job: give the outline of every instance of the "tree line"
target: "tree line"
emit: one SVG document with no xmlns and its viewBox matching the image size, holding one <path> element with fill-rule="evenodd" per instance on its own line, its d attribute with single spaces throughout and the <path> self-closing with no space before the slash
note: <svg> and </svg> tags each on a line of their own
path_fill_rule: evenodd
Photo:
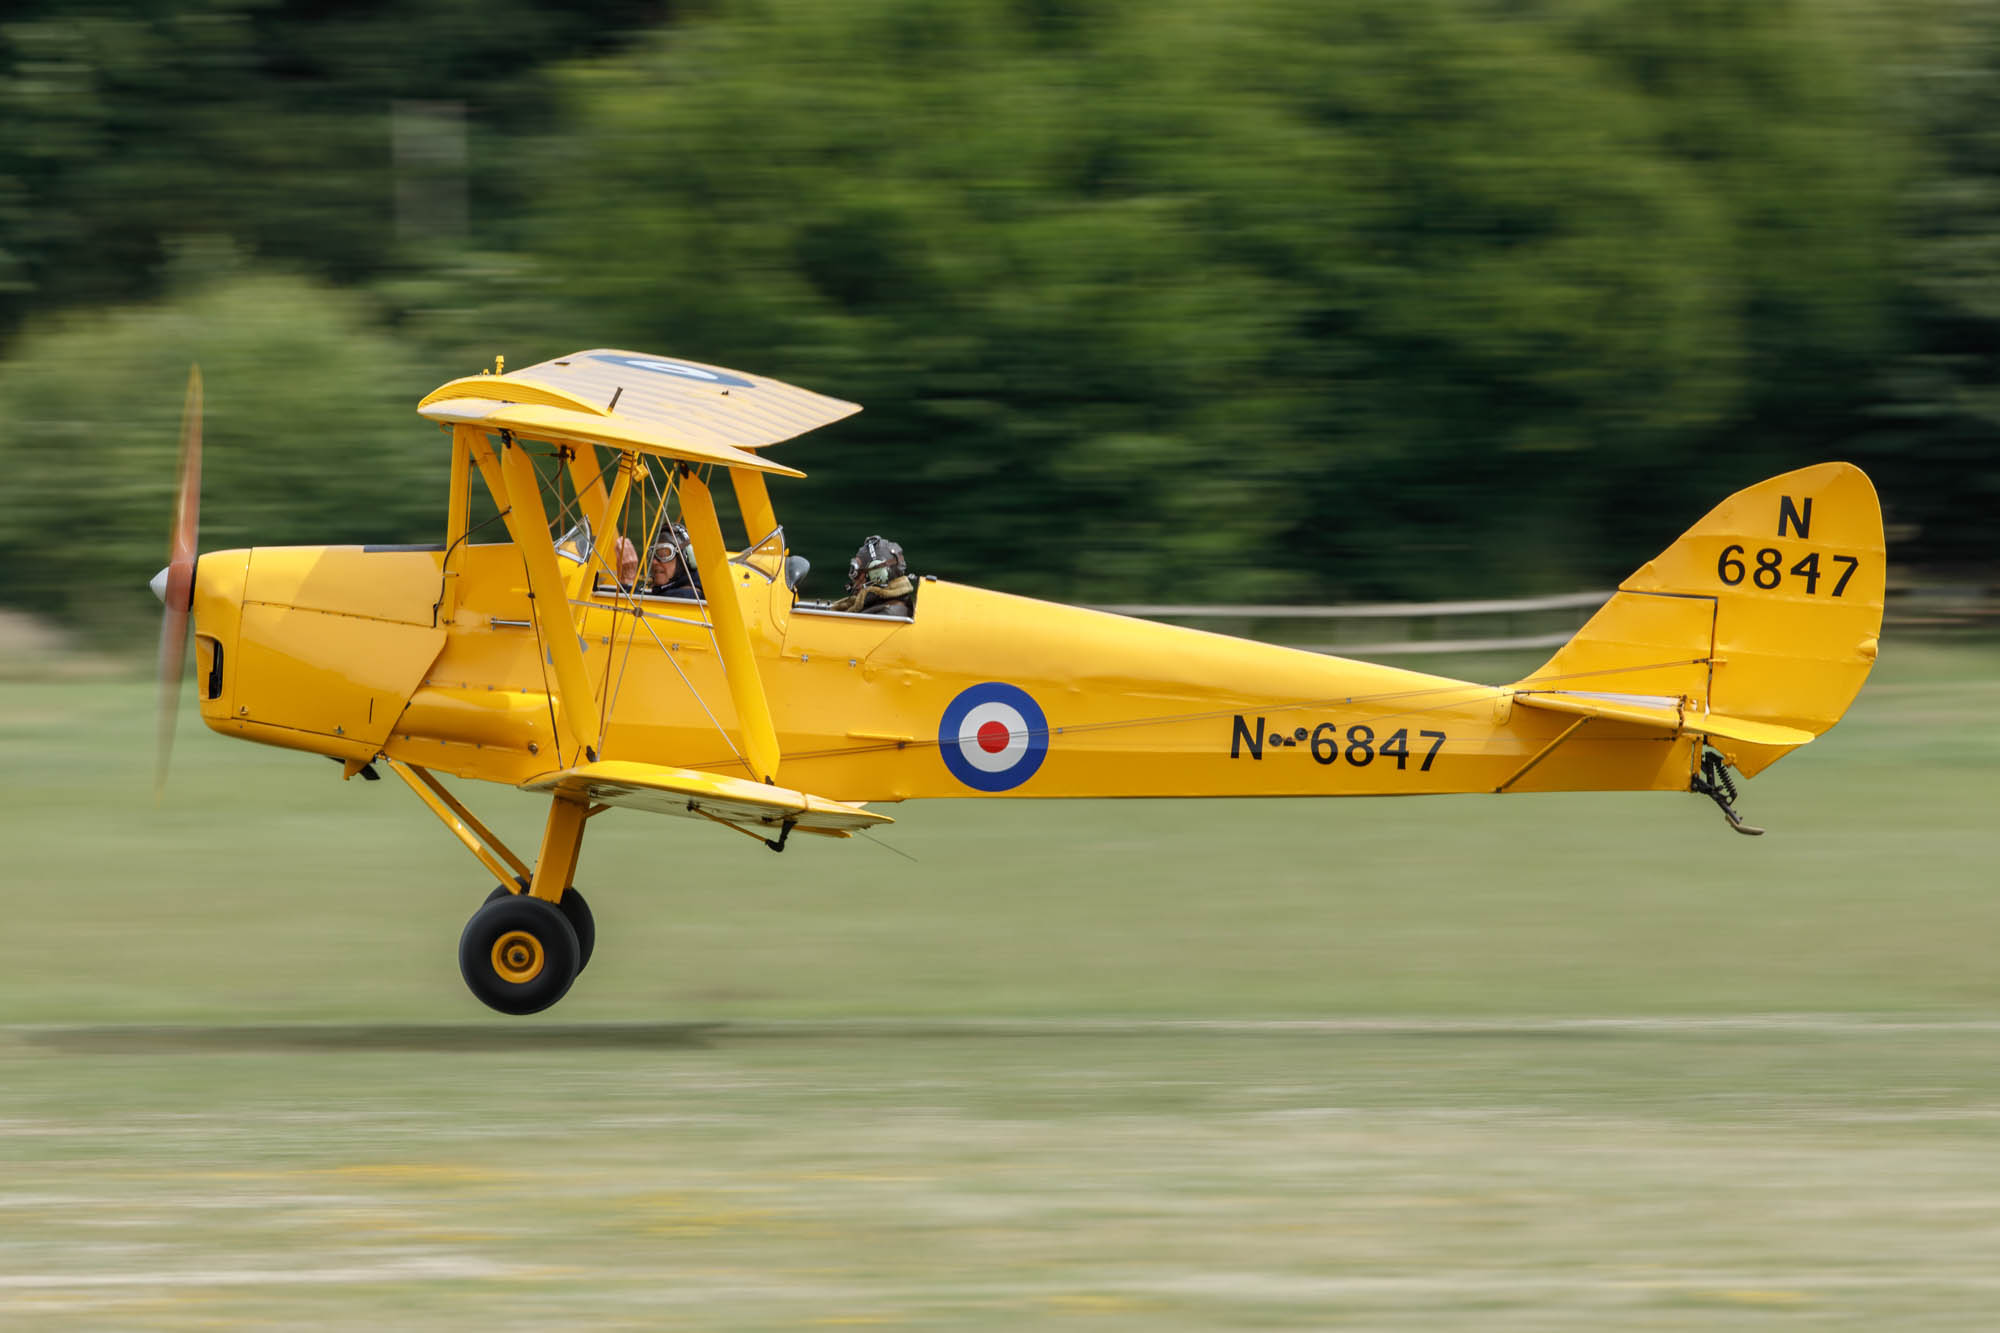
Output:
<svg viewBox="0 0 2000 1333">
<path fill-rule="evenodd" d="M 1842 456 L 1866 465 L 1882 490 L 1897 564 L 1920 573 L 1990 576 L 2000 307 L 2000 8 L 1993 0 L 1350 0 L 1342 5 L 1088 0 L 730 0 L 324 6 L 304 0 L 26 4 L 0 28 L 0 449 L 5 601 L 82 623 L 136 618 L 165 540 L 180 380 L 198 357 L 210 383 L 204 545 L 431 538 L 442 524 L 444 451 L 413 402 L 448 376 L 601 344 L 742 366 L 864 403 L 866 412 L 786 451 L 810 476 L 775 492 L 795 545 L 830 570 L 871 530 L 897 537 L 919 569 L 1034 594 L 1079 598 L 1373 599 L 1555 590 L 1619 579 L 1728 491 L 1784 468 Z"/>
</svg>

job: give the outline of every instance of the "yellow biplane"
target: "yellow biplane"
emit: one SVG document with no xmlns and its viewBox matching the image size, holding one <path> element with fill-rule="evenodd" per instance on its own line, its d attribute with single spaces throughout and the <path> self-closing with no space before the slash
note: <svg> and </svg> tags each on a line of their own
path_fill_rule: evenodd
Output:
<svg viewBox="0 0 2000 1333">
<path fill-rule="evenodd" d="M 1750 777 L 1834 725 L 1858 692 L 1876 655 L 1884 592 L 1884 538 L 1877 498 L 1860 469 L 1834 462 L 1789 472 L 1731 496 L 1637 574 L 1537 673 L 1497 688 L 1063 606 L 923 577 L 895 614 L 851 613 L 805 598 L 765 478 L 802 476 L 766 452 L 860 409 L 771 379 L 685 360 L 600 348 L 446 382 L 417 406 L 450 433 L 451 465 L 444 538 L 438 545 L 278 547 L 196 553 L 200 403 L 193 379 L 171 562 L 154 583 L 167 608 L 162 640 L 162 775 L 193 614 L 198 708 L 214 732 L 342 760 L 346 777 L 393 771 L 501 884 L 466 925 L 458 956 L 467 985 L 486 1005 L 516 1015 L 545 1009 L 564 995 L 592 954 L 593 916 L 572 882 L 587 821 L 619 806 L 717 823 L 783 850 L 793 834 L 846 837 L 889 818 L 867 806 L 925 797 L 1350 796 L 1620 790 L 1692 791 L 1711 797 L 1742 832 L 1730 768 Z M 445 785 L 440 775 L 502 783 L 548 797 L 546 828 L 532 863 L 508 848 Z M 684 531 L 700 595 L 648 593 L 630 557 Z M 745 532 L 725 535 L 712 490 L 726 474 Z"/>
</svg>

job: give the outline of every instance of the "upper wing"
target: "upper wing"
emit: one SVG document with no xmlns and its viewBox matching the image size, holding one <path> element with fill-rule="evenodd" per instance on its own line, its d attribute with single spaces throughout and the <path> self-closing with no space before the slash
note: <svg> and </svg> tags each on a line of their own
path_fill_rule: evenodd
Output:
<svg viewBox="0 0 2000 1333">
<path fill-rule="evenodd" d="M 498 375 L 470 376 L 448 382 L 421 400 L 418 411 L 438 420 L 477 420 L 534 438 L 561 437 L 596 440 L 699 461 L 800 476 L 794 470 L 763 462 L 745 451 L 788 440 L 858 412 L 860 406 L 765 377 L 684 360 L 615 349 L 591 349 Z"/>
<path fill-rule="evenodd" d="M 858 806 L 776 786 L 699 771 L 628 761 L 598 761 L 552 773 L 523 784 L 524 791 L 562 793 L 609 805 L 691 817 L 707 816 L 729 822 L 777 829 L 788 823 L 799 831 L 839 834 L 894 820 Z"/>
</svg>

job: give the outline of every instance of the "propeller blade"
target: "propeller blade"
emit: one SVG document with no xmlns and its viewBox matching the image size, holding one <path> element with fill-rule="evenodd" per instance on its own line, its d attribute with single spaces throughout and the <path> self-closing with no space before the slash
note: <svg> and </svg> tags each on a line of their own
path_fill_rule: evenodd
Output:
<svg viewBox="0 0 2000 1333">
<path fill-rule="evenodd" d="M 180 433 L 179 483 L 163 588 L 159 588 L 164 605 L 158 662 L 158 696 L 154 793 L 156 803 L 164 794 L 184 673 L 199 530 L 203 398 L 201 374 L 197 365 L 191 367 Z"/>
</svg>

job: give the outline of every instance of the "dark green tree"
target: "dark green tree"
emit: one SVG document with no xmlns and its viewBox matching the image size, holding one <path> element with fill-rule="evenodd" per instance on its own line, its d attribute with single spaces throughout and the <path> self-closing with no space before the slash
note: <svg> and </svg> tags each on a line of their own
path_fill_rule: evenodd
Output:
<svg viewBox="0 0 2000 1333">
<path fill-rule="evenodd" d="M 11 0 L 0 33 L 0 292 L 0 341 L 31 311 L 141 298 L 158 292 L 177 236 L 223 235 L 254 255 L 345 283 L 378 274 L 426 245 L 463 243 L 458 219 L 469 212 L 474 232 L 496 231 L 482 220 L 510 210 L 508 143 L 543 123 L 548 62 L 610 49 L 669 13 L 667 0 L 433 0 L 420 4 L 310 0 Z"/>
<path fill-rule="evenodd" d="M 1874 378 L 1876 426 L 1864 440 L 1863 458 L 1882 489 L 1892 527 L 1892 550 L 1898 563 L 1957 578 L 1995 578 L 1994 515 L 2000 512 L 2000 7 L 1989 0 L 1955 0 L 1938 6 L 1913 37 L 1903 111 L 1915 124 L 1923 162 L 1899 209 L 1898 291 L 1907 347 Z"/>
<path fill-rule="evenodd" d="M 1886 344 L 1883 281 L 1897 140 L 1876 122 L 1866 34 L 1798 5 L 1704 5 L 1675 22 L 1624 4 L 1509 6 L 1370 0 L 1332 10 L 1284 3 L 1036 6 L 986 0 L 941 9 L 889 0 L 735 5 L 572 73 L 560 132 L 533 162 L 533 208 L 520 233 L 555 295 L 550 329 L 763 369 L 863 401 L 870 411 L 797 457 L 815 476 L 786 507 L 811 549 L 841 548 L 872 527 L 894 528 L 926 568 L 1057 593 L 1369 596 L 1531 586 L 1624 573 L 1730 485 L 1837 448 L 1866 368 Z"/>
</svg>

